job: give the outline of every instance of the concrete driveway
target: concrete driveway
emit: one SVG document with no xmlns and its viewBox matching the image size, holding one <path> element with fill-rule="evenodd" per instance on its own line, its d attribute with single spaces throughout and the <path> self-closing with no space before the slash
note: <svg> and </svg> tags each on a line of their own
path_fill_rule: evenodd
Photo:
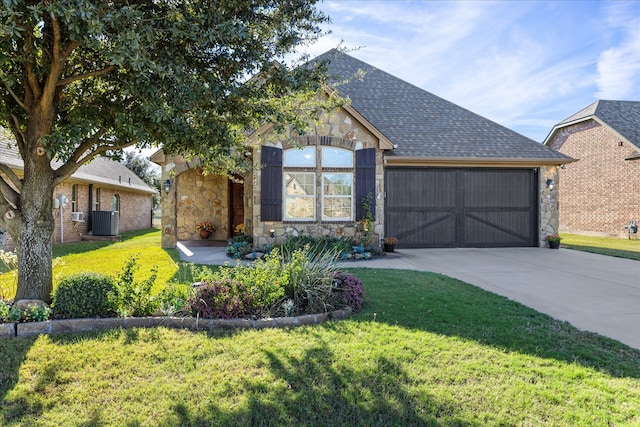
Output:
<svg viewBox="0 0 640 427">
<path fill-rule="evenodd" d="M 615 339 L 640 350 L 640 262 L 565 249 L 553 250 L 541 248 L 456 248 L 452 249 L 402 249 L 379 259 L 354 263 L 343 263 L 348 267 L 408 269 L 440 273 L 463 281 L 519 302 L 538 311 L 568 322 L 580 329 L 595 332 Z M 193 262 L 207 264 L 223 264 L 230 261 L 225 255 L 225 248 L 216 247 L 192 247 L 182 243 L 179 247 L 182 259 Z"/>
</svg>

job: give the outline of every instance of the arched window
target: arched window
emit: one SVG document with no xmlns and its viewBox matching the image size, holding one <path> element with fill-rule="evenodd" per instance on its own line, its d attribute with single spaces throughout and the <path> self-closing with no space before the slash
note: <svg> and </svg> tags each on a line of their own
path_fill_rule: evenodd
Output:
<svg viewBox="0 0 640 427">
<path fill-rule="evenodd" d="M 120 211 L 120 197 L 118 194 L 114 194 L 112 200 L 112 210 L 115 211 Z"/>
</svg>

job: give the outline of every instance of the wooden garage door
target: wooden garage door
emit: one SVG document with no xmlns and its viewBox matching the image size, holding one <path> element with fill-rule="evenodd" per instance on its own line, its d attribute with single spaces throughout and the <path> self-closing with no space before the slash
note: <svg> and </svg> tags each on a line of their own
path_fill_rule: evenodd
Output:
<svg viewBox="0 0 640 427">
<path fill-rule="evenodd" d="M 398 247 L 484 247 L 535 246 L 537 239 L 537 219 L 536 172 L 530 169 L 459 169 L 437 168 L 390 168 L 386 170 L 385 235 L 399 237 Z"/>
</svg>

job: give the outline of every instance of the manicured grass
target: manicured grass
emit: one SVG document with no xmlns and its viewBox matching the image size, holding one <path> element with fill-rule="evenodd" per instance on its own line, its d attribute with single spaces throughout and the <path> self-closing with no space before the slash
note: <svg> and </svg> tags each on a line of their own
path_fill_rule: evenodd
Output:
<svg viewBox="0 0 640 427">
<path fill-rule="evenodd" d="M 154 265 L 158 267 L 157 279 L 154 291 L 161 289 L 169 280 L 191 279 L 190 273 L 180 261 L 178 253 L 175 249 L 166 250 L 161 248 L 161 235 L 158 229 L 148 229 L 122 233 L 122 240 L 118 242 L 82 242 L 57 245 L 53 246 L 53 280 L 55 288 L 62 277 L 79 272 L 91 271 L 114 276 L 120 272 L 127 258 L 132 255 L 139 257 L 138 264 L 140 268 L 136 274 L 136 280 L 143 280 L 148 278 Z M 15 272 L 0 274 L 0 294 L 10 298 L 15 294 Z"/>
<path fill-rule="evenodd" d="M 420 425 L 482 426 L 487 425 L 556 426 L 640 425 L 640 352 L 596 334 L 583 332 L 509 300 L 444 276 L 423 272 L 354 268 L 349 271 L 364 280 L 366 309 L 348 320 L 292 329 L 208 333 L 163 329 L 137 329 L 0 340 L 0 424 L 8 426 L 147 425 L 159 426 L 274 425 L 342 425 L 367 426 Z"/>
<path fill-rule="evenodd" d="M 637 235 L 633 235 L 632 239 L 613 238 L 586 236 L 571 234 L 562 234 L 561 247 L 571 249 L 630 259 L 636 260 L 640 260 L 640 241 Z"/>
</svg>

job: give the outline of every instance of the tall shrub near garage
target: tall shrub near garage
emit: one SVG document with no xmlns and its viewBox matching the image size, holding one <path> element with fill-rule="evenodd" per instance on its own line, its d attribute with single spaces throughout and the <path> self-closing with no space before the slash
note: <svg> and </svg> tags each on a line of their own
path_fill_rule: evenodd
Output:
<svg viewBox="0 0 640 427">
<path fill-rule="evenodd" d="M 62 279 L 53 294 L 52 309 L 55 317 L 64 318 L 107 317 L 115 315 L 117 310 L 117 292 L 115 284 L 112 278 L 108 276 L 92 272 L 86 272 L 68 276 Z"/>
</svg>

